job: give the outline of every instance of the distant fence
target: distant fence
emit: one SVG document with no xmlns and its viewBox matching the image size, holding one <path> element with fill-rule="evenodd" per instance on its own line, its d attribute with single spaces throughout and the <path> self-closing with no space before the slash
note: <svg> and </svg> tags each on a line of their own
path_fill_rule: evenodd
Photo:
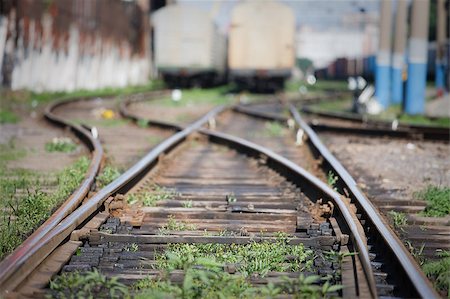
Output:
<svg viewBox="0 0 450 299">
<path fill-rule="evenodd" d="M 94 89 L 106 87 L 118 87 L 146 83 L 151 72 L 150 37 L 148 0 L 132 1 L 108 0 L 3 0 L 0 9 L 0 82 L 5 86 L 15 89 L 29 89 L 35 91 L 70 91 L 78 89 Z"/>
</svg>

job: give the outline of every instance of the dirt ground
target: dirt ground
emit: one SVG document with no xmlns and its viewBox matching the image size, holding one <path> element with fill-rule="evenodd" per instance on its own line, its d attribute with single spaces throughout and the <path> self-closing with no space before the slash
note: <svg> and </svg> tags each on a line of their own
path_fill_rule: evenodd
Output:
<svg viewBox="0 0 450 299">
<path fill-rule="evenodd" d="M 370 137 L 359 137 L 321 133 L 320 137 L 333 153 L 350 172 L 360 186 L 364 189 L 369 184 L 371 179 L 377 178 L 381 188 L 399 198 L 410 198 L 414 193 L 430 184 L 444 186 L 450 186 L 450 145 L 441 142 L 415 141 L 410 141 L 399 139 L 390 139 Z"/>
<path fill-rule="evenodd" d="M 69 132 L 53 126 L 44 119 L 41 112 L 36 112 L 33 116 L 25 114 L 20 115 L 21 120 L 15 124 L 6 124 L 0 125 L 0 143 L 5 144 L 13 144 L 15 150 L 24 152 L 24 156 L 16 160 L 9 161 L 7 168 L 19 168 L 49 174 L 60 170 L 76 161 L 80 156 L 90 154 L 84 145 L 80 144 L 76 137 Z M 52 141 L 54 137 L 68 137 L 78 145 L 75 151 L 70 153 L 52 152 L 45 151 L 45 144 Z"/>
</svg>

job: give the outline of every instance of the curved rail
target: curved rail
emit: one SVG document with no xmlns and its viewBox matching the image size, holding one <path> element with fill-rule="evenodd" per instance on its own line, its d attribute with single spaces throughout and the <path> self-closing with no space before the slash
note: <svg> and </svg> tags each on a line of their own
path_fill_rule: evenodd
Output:
<svg viewBox="0 0 450 299">
<path fill-rule="evenodd" d="M 383 219 L 372 204 L 362 193 L 357 186 L 356 182 L 342 165 L 329 151 L 322 143 L 317 135 L 312 129 L 300 116 L 295 106 L 291 102 L 289 109 L 299 127 L 304 130 L 309 139 L 310 145 L 324 157 L 325 161 L 335 173 L 337 173 L 344 183 L 344 187 L 349 191 L 351 199 L 366 216 L 366 219 L 372 222 L 380 237 L 384 240 L 384 244 L 390 248 L 393 257 L 402 268 L 404 277 L 414 289 L 408 291 L 415 296 L 419 296 L 423 298 L 439 298 L 439 296 L 433 288 L 430 282 L 425 276 L 416 262 L 389 226 Z M 288 118 L 277 114 L 273 119 L 273 113 L 262 112 L 253 110 L 248 107 L 237 107 L 236 111 L 264 119 L 273 120 L 283 122 L 287 121 Z"/>
<path fill-rule="evenodd" d="M 359 254 L 358 255 L 360 259 L 372 297 L 377 297 L 376 285 L 365 240 L 365 236 L 361 236 L 362 233 L 358 228 L 352 217 L 352 213 L 343 201 L 338 193 L 333 190 L 326 184 L 293 162 L 268 149 L 241 138 L 227 134 L 200 128 L 199 132 L 207 136 L 211 139 L 218 143 L 223 143 L 232 144 L 234 148 L 241 149 L 246 155 L 252 154 L 255 158 L 262 154 L 269 158 L 268 163 L 272 163 L 277 168 L 281 167 L 283 172 L 288 172 L 291 177 L 301 177 L 312 186 L 314 190 L 322 190 L 319 196 L 326 196 L 336 205 L 341 212 L 349 231 L 351 232 L 352 239 Z M 121 114 L 135 121 L 145 121 L 150 124 L 167 128 L 178 130 L 182 130 L 182 126 L 175 124 L 139 118 L 139 117 L 127 111 L 126 107 L 132 102 L 126 101 L 121 104 Z M 298 180 L 293 179 L 294 183 L 299 185 Z M 306 193 L 307 188 L 302 188 L 302 191 Z"/>
<path fill-rule="evenodd" d="M 217 107 L 195 122 L 181 131 L 173 135 L 158 145 L 138 162 L 114 181 L 102 189 L 74 211 L 40 239 L 40 243 L 30 248 L 15 259 L 14 271 L 8 271 L 8 273 L 3 273 L 0 282 L 0 289 L 5 295 L 14 290 L 21 282 L 21 278 L 30 274 L 37 264 L 41 262 L 57 247 L 69 236 L 72 231 L 81 224 L 100 208 L 105 200 L 118 192 L 123 192 L 129 189 L 134 182 L 142 177 L 143 174 L 156 163 L 160 155 L 168 152 L 181 142 L 191 133 L 196 130 L 212 117 L 223 109 L 223 107 Z"/>
<path fill-rule="evenodd" d="M 383 220 L 380 214 L 372 204 L 363 194 L 359 189 L 355 181 L 343 166 L 322 143 L 319 138 L 315 133 L 301 117 L 296 108 L 291 103 L 289 108 L 294 118 L 298 124 L 305 132 L 314 146 L 334 169 L 344 182 L 349 189 L 352 199 L 354 199 L 366 214 L 375 227 L 380 235 L 385 241 L 386 246 L 388 246 L 401 266 L 412 285 L 415 289 L 417 294 L 424 298 L 439 298 L 439 296 L 433 288 L 429 280 L 424 275 L 419 266 L 395 234 Z"/>
<path fill-rule="evenodd" d="M 429 140 L 437 140 L 450 141 L 450 129 L 443 127 L 428 125 L 420 125 L 401 123 L 394 126 L 392 121 L 377 120 L 368 118 L 367 117 L 352 113 L 343 113 L 335 111 L 317 111 L 307 106 L 305 106 L 300 109 L 304 113 L 312 115 L 316 115 L 325 118 L 329 118 L 353 122 L 367 126 L 359 128 L 343 128 L 335 125 L 317 124 L 312 123 L 311 127 L 318 130 L 328 131 L 356 133 L 375 135 L 388 135 L 394 137 L 413 137 L 417 135 Z"/>
<path fill-rule="evenodd" d="M 348 207 L 343 201 L 338 193 L 330 188 L 329 186 L 307 171 L 293 162 L 274 152 L 268 149 L 241 138 L 222 133 L 211 131 L 212 130 L 201 129 L 200 132 L 208 136 L 219 143 L 221 140 L 245 150 L 245 155 L 251 153 L 253 157 L 258 157 L 262 152 L 268 159 L 267 164 L 279 169 L 281 167 L 283 172 L 287 172 L 296 177 L 293 181 L 296 185 L 301 185 L 298 180 L 298 177 L 301 177 L 312 186 L 322 192 L 321 196 L 326 196 L 334 203 L 341 213 L 350 232 L 364 271 L 371 295 L 375 299 L 377 295 L 376 285 L 366 244 L 356 224 Z M 302 188 L 302 192 L 307 193 L 307 188 Z"/>
<path fill-rule="evenodd" d="M 48 106 L 45 111 L 44 115 L 47 120 L 58 126 L 69 128 L 71 132 L 75 134 L 89 149 L 92 153 L 92 158 L 85 178 L 81 184 L 59 208 L 34 232 L 17 248 L 0 263 L 0 287 L 11 275 L 26 277 L 25 273 L 19 270 L 20 261 L 24 259 L 34 248 L 38 247 L 45 235 L 53 229 L 78 206 L 87 195 L 95 181 L 95 178 L 100 168 L 103 157 L 103 150 L 99 140 L 94 138 L 90 132 L 81 126 L 73 124 L 57 116 L 52 112 L 58 107 L 68 102 L 60 100 Z M 38 260 L 30 260 L 28 264 L 37 266 Z M 6 289 L 1 286 L 1 290 Z"/>
</svg>

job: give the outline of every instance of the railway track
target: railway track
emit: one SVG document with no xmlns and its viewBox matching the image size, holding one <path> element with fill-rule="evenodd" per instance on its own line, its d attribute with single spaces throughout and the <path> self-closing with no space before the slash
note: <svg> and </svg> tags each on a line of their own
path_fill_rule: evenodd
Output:
<svg viewBox="0 0 450 299">
<path fill-rule="evenodd" d="M 317 175 L 323 164 L 332 163 L 327 167 L 337 167 L 325 153 L 322 158 L 316 159 L 314 151 L 301 150 L 300 155 L 293 150 L 284 151 L 289 139 L 285 134 L 285 146 L 271 150 L 261 145 L 272 143 L 281 136 L 256 135 L 252 142 L 233 135 L 203 128 L 207 122 L 211 129 L 220 129 L 226 119 L 231 117 L 225 112 L 218 116 L 223 109 L 218 107 L 188 127 L 159 121 L 139 119 L 148 124 L 178 131 L 158 145 L 116 180 L 86 200 L 72 213 L 39 238 L 39 244 L 0 264 L 0 285 L 4 295 L 36 296 L 47 292 L 48 281 L 55 273 L 98 268 L 107 275 L 121 277 L 123 282 L 130 284 L 146 277 L 162 277 L 162 270 L 158 268 L 157 258 L 186 244 L 222 244 L 221 250 L 230 250 L 236 246 L 245 249 L 253 244 L 268 244 L 282 242 L 288 252 L 298 252 L 300 246 L 314 252 L 312 261 L 287 254 L 279 261 L 281 268 L 265 268 L 264 275 L 251 275 L 249 279 L 253 285 L 264 285 L 270 282 L 281 283 L 281 276 L 294 277 L 299 276 L 299 270 L 331 276 L 329 283 L 344 284 L 342 292 L 337 289 L 331 293 L 348 297 L 402 296 L 431 298 L 437 296 L 412 261 L 409 255 L 387 242 L 396 242 L 375 216 L 367 214 L 368 208 L 353 198 L 355 190 L 350 177 L 337 170 L 340 180 L 338 188 L 347 187 L 348 196 L 354 201 L 352 206 L 329 186 L 288 159 L 301 162 Z M 225 262 L 224 271 L 235 275 L 249 272 L 243 261 Z M 184 272 L 176 269 L 170 273 L 170 280 L 177 284 L 184 280 Z M 140 118 L 131 114 L 127 108 L 131 102 L 126 102 L 119 108 L 124 116 L 136 121 Z M 399 267 L 397 278 L 382 269 L 389 265 Z M 327 257 L 332 252 L 338 252 L 342 260 L 332 261 Z M 291 109 L 298 126 L 305 130 L 304 124 L 297 114 Z M 233 125 L 225 126 L 226 131 L 233 132 Z M 308 140 L 314 139 L 311 133 L 306 129 Z M 302 139 L 298 132 L 297 141 Z"/>
</svg>

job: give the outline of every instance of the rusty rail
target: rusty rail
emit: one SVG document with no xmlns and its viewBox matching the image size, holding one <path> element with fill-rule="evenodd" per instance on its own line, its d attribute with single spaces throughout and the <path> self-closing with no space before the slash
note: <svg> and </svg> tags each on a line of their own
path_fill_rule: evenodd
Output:
<svg viewBox="0 0 450 299">
<path fill-rule="evenodd" d="M 303 129 L 308 136 L 311 144 L 315 147 L 344 182 L 350 193 L 350 198 L 358 204 L 372 223 L 379 235 L 383 238 L 385 245 L 389 247 L 398 263 L 410 282 L 411 287 L 416 291 L 416 294 L 423 298 L 439 298 L 439 296 L 433 288 L 430 282 L 423 273 L 420 267 L 407 250 L 399 239 L 383 219 L 380 214 L 369 200 L 362 193 L 354 180 L 348 172 L 343 166 L 322 143 L 317 135 L 301 117 L 296 108 L 291 103 L 289 108 L 298 125 Z"/>
<path fill-rule="evenodd" d="M 69 128 L 71 132 L 77 136 L 89 149 L 92 153 L 92 158 L 85 178 L 81 184 L 61 206 L 34 232 L 17 248 L 0 263 L 0 290 L 5 290 L 8 288 L 3 284 L 10 277 L 14 275 L 20 277 L 24 277 L 23 273 L 20 269 L 20 263 L 29 253 L 39 246 L 44 236 L 57 226 L 64 218 L 77 208 L 88 193 L 95 181 L 95 178 L 100 168 L 103 157 L 103 149 L 98 139 L 94 138 L 90 132 L 81 126 L 69 122 L 57 116 L 53 112 L 56 108 L 68 102 L 60 100 L 48 106 L 45 111 L 44 116 L 50 122 L 58 126 L 65 128 Z"/>
<path fill-rule="evenodd" d="M 319 179 L 314 176 L 293 162 L 270 150 L 246 140 L 238 137 L 201 128 L 199 132 L 207 136 L 213 141 L 217 143 L 224 143 L 250 156 L 258 157 L 262 154 L 269 158 L 268 166 L 271 162 L 273 167 L 284 172 L 288 172 L 296 185 L 302 185 L 297 178 L 301 177 L 305 183 L 306 181 L 309 188 L 313 187 L 314 190 L 320 190 L 319 197 L 324 196 L 333 201 L 340 211 L 351 234 L 353 242 L 358 252 L 359 257 L 364 269 L 365 279 L 369 287 L 370 294 L 372 298 L 376 298 L 377 294 L 376 285 L 370 262 L 369 254 L 367 248 L 365 235 L 361 236 L 362 233 L 358 228 L 353 219 L 352 214 L 348 207 L 343 201 L 338 193 L 333 190 Z M 168 128 L 178 130 L 183 130 L 182 126 L 175 124 L 146 119 L 142 119 L 126 110 L 131 101 L 122 102 L 121 109 L 121 114 L 131 119 L 136 122 L 143 121 L 164 128 Z M 271 116 L 262 114 L 262 118 L 270 119 Z M 238 110 L 243 107 L 233 107 L 233 109 Z M 244 108 L 245 111 L 250 112 L 250 109 Z M 303 192 L 306 192 L 307 188 L 302 188 Z"/>
<path fill-rule="evenodd" d="M 322 143 L 317 135 L 314 131 L 301 117 L 294 105 L 290 102 L 289 109 L 298 127 L 303 130 L 308 137 L 308 141 L 311 147 L 323 157 L 325 162 L 332 171 L 339 175 L 344 183 L 344 187 L 350 194 L 350 198 L 361 211 L 365 214 L 366 218 L 382 239 L 385 245 L 389 248 L 393 259 L 397 261 L 399 267 L 397 270 L 401 272 L 402 280 L 408 283 L 412 287 L 406 291 L 412 296 L 426 298 L 439 298 L 439 296 L 433 288 L 430 282 L 425 276 L 416 262 L 399 239 L 384 220 L 376 209 L 372 204 L 362 193 L 354 180 L 348 172 L 342 165 L 329 151 Z M 236 107 L 235 111 L 255 117 L 282 122 L 286 122 L 288 118 L 281 115 L 268 112 L 255 111 L 248 105 L 244 107 Z"/>
</svg>

